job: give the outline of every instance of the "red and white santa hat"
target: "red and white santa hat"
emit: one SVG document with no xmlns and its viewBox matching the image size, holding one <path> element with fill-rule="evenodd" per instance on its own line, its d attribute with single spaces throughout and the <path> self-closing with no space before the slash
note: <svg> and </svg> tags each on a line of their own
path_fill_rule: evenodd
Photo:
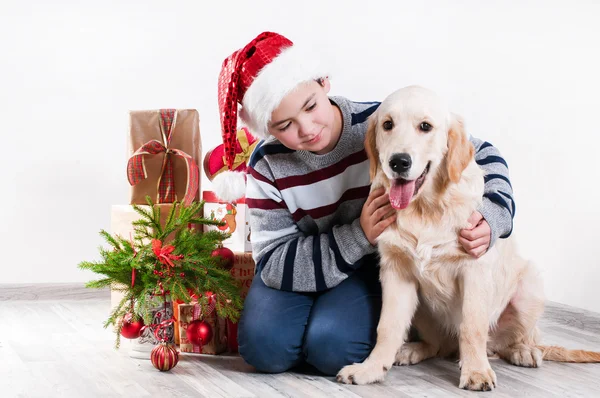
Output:
<svg viewBox="0 0 600 398">
<path fill-rule="evenodd" d="M 283 36 L 272 32 L 263 32 L 241 49 L 236 51 L 224 60 L 218 82 L 218 100 L 226 162 L 230 170 L 235 159 L 238 107 L 241 103 L 240 117 L 255 137 L 263 139 L 269 137 L 268 126 L 273 110 L 280 104 L 284 97 L 292 91 L 301 83 L 326 77 L 329 73 L 321 67 L 318 59 L 308 51 L 299 47 Z M 228 202 L 242 197 L 245 189 L 244 173 L 225 172 L 218 175 L 213 181 L 217 195 Z"/>
</svg>

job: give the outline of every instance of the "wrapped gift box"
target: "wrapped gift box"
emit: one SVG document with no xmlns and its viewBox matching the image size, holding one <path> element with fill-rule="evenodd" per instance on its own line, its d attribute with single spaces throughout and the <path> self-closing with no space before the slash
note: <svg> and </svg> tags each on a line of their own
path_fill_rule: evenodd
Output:
<svg viewBox="0 0 600 398">
<path fill-rule="evenodd" d="M 155 203 L 172 203 L 177 200 L 188 203 L 192 200 L 199 200 L 200 184 L 199 167 L 202 157 L 202 151 L 198 111 L 191 109 L 163 109 L 159 110 L 150 110 L 130 111 L 130 116 L 128 178 L 132 186 L 130 204 L 146 204 L 145 196 L 149 195 Z"/>
<path fill-rule="evenodd" d="M 255 271 L 255 263 L 252 257 L 252 253 L 238 253 L 234 253 L 234 265 L 231 270 L 231 274 L 240 283 L 240 292 L 243 299 L 247 296 L 250 287 L 254 277 Z M 228 352 L 238 352 L 237 333 L 237 324 L 227 320 L 227 332 Z"/>
<path fill-rule="evenodd" d="M 254 276 L 255 264 L 251 253 L 241 252 L 234 252 L 234 265 L 230 271 L 235 280 L 239 282 L 241 295 L 244 300 L 248 292 Z M 219 320 L 219 330 L 221 337 L 225 336 L 226 345 L 226 350 L 230 352 L 237 352 L 237 324 L 228 321 Z M 173 302 L 175 318 L 177 322 L 175 332 L 175 340 L 176 344 L 189 344 L 182 341 L 181 336 L 182 331 L 180 315 L 181 311 L 179 308 L 183 303 Z M 199 351 L 198 347 L 195 348 L 190 345 L 185 349 L 192 350 L 186 352 L 192 352 Z M 191 311 L 188 307 L 185 311 Z M 210 322 L 216 322 L 214 319 Z M 218 350 L 212 350 L 216 352 Z"/>
<path fill-rule="evenodd" d="M 250 235 L 251 233 L 249 224 L 246 219 L 247 207 L 244 197 L 234 203 L 229 203 L 221 200 L 211 191 L 204 191 L 202 197 L 204 201 L 204 218 L 225 222 L 225 226 L 204 226 L 205 231 L 217 229 L 232 235 L 229 238 L 223 241 L 223 245 L 235 252 L 251 252 L 251 248 Z"/>
<path fill-rule="evenodd" d="M 248 252 L 234 252 L 234 264 L 230 271 L 233 277 L 239 282 L 241 295 L 244 300 L 247 295 L 254 276 L 255 270 L 255 263 L 252 257 L 252 253 Z"/>
<path fill-rule="evenodd" d="M 208 354 L 215 355 L 225 352 L 227 349 L 226 321 L 219 317 L 214 309 L 204 308 L 197 301 L 195 303 L 177 305 L 178 311 L 178 323 L 180 339 L 180 351 L 188 353 Z M 212 340 L 201 345 L 192 344 L 188 339 L 186 331 L 190 323 L 199 319 L 206 322 L 211 326 L 213 334 Z"/>
<path fill-rule="evenodd" d="M 168 296 L 165 301 L 162 296 L 156 296 L 147 301 L 152 319 L 152 325 L 159 325 L 164 321 L 174 318 L 172 302 Z M 149 344 L 153 347 L 161 342 L 161 340 L 157 339 L 154 333 L 154 329 L 149 327 L 144 330 L 138 341 L 141 344 Z M 174 323 L 163 328 L 165 333 L 160 335 L 169 343 L 174 343 L 175 341 Z"/>
</svg>

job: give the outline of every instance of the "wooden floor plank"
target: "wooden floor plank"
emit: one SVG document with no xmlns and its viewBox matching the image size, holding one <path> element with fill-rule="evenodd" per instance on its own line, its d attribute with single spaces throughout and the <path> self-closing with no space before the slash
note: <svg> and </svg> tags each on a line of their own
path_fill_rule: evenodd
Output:
<svg viewBox="0 0 600 398">
<path fill-rule="evenodd" d="M 411 367 L 394 367 L 388 374 L 384 382 L 366 386 L 341 385 L 334 378 L 322 376 L 309 371 L 297 371 L 274 375 L 258 373 L 238 356 L 217 356 L 182 354 L 179 365 L 170 372 L 158 372 L 148 360 L 130 358 L 131 343 L 124 340 L 122 350 L 113 350 L 114 334 L 102 326 L 110 308 L 110 296 L 101 294 L 91 295 L 84 290 L 74 288 L 69 292 L 60 291 L 66 286 L 43 286 L 34 294 L 25 294 L 17 288 L 0 285 L 0 391 L 2 397 L 96 397 L 113 396 L 144 397 L 157 396 L 180 397 L 258 397 L 262 398 L 299 397 L 355 398 L 360 397 L 465 397 L 474 394 L 458 389 L 459 365 L 453 360 L 435 359 Z M 492 359 L 492 366 L 498 375 L 499 387 L 489 397 L 591 397 L 600 396 L 600 364 L 570 364 L 546 362 L 540 369 L 526 369 L 513 366 L 499 359 Z M 551 303 L 540 323 L 544 344 L 558 344 L 573 348 L 600 350 L 600 314 Z"/>
</svg>

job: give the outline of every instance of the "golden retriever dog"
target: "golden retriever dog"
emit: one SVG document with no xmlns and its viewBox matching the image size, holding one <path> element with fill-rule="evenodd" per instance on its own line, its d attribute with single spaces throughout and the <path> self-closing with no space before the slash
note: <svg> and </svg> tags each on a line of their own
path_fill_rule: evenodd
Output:
<svg viewBox="0 0 600 398">
<path fill-rule="evenodd" d="M 467 226 L 468 217 L 480 206 L 484 190 L 484 174 L 474 159 L 474 149 L 467 136 L 460 118 L 450 113 L 442 100 L 433 91 L 411 85 L 390 95 L 370 118 L 365 146 L 371 161 L 372 190 L 383 186 L 390 195 L 390 202 L 398 214 L 396 223 L 386 229 L 377 240 L 380 257 L 380 278 L 382 285 L 382 309 L 377 331 L 377 342 L 369 357 L 363 363 L 346 366 L 337 374 L 337 380 L 344 383 L 366 384 L 382 380 L 393 364 L 410 365 L 435 356 L 459 355 L 460 376 L 459 387 L 471 390 L 492 390 L 498 381 L 488 359 L 488 353 L 493 353 L 516 366 L 539 367 L 543 360 L 578 362 L 600 362 L 600 353 L 539 345 L 537 322 L 544 309 L 543 284 L 533 265 L 519 256 L 512 238 L 500 239 L 481 257 L 475 258 L 467 254 L 458 242 L 459 231 Z M 420 342 L 404 342 L 411 324 L 418 330 Z"/>
</svg>

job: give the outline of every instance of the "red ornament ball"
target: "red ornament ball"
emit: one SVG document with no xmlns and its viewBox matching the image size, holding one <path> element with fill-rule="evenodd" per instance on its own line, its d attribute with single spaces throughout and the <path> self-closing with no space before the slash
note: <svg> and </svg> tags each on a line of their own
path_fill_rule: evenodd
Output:
<svg viewBox="0 0 600 398">
<path fill-rule="evenodd" d="M 187 328 L 186 333 L 188 339 L 193 345 L 197 345 L 201 346 L 210 342 L 213 336 L 213 332 L 212 328 L 210 324 L 204 321 L 199 320 L 195 320 L 190 323 Z"/>
<path fill-rule="evenodd" d="M 156 346 L 155 346 L 151 352 L 150 358 L 152 363 L 154 367 L 161 371 L 169 371 L 177 365 L 179 358 L 179 353 L 173 344 L 163 342 Z"/>
<path fill-rule="evenodd" d="M 123 318 L 121 333 L 122 336 L 128 339 L 135 339 L 141 336 L 141 330 L 144 325 L 143 319 L 140 317 L 138 321 L 133 321 L 133 316 L 131 313 L 127 313 Z"/>
<path fill-rule="evenodd" d="M 225 269 L 229 270 L 233 267 L 234 263 L 234 253 L 228 248 L 224 247 L 220 247 L 216 249 L 211 253 L 212 258 L 213 257 L 219 257 L 222 259 L 220 263 Z"/>
</svg>

